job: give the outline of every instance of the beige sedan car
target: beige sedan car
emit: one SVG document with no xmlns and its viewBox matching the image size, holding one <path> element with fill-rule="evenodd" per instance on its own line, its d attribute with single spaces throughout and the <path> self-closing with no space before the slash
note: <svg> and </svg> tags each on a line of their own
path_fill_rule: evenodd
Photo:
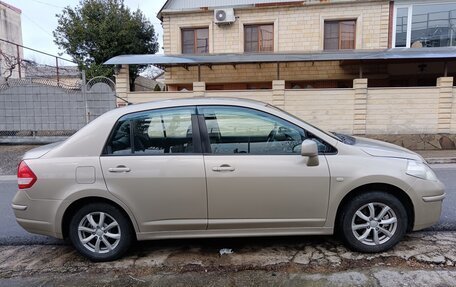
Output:
<svg viewBox="0 0 456 287">
<path fill-rule="evenodd" d="M 432 225 L 439 220 L 445 189 L 422 157 L 404 148 L 378 141 L 325 132 L 277 108 L 264 103 L 237 99 L 192 98 L 139 104 L 113 110 L 99 117 L 64 142 L 40 147 L 26 153 L 18 169 L 18 191 L 12 204 L 18 223 L 29 232 L 70 239 L 79 252 L 94 261 L 113 260 L 123 255 L 134 240 L 176 238 L 339 234 L 349 248 L 363 252 L 382 252 L 396 245 L 407 231 L 418 230 Z"/>
</svg>

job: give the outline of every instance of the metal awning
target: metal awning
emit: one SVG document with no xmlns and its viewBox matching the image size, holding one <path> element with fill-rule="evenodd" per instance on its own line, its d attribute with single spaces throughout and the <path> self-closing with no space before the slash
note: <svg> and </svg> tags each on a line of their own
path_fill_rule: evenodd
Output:
<svg viewBox="0 0 456 287">
<path fill-rule="evenodd" d="M 135 64 L 147 64 L 156 65 L 161 67 L 211 65 L 221 65 L 225 64 L 234 65 L 239 64 L 268 63 L 306 62 L 329 61 L 353 61 L 358 62 L 379 61 L 392 60 L 390 61 L 407 60 L 431 60 L 452 61 L 456 61 L 456 47 L 443 47 L 439 48 L 396 48 L 381 50 L 361 50 L 339 51 L 327 51 L 307 53 L 242 53 L 216 54 L 190 55 L 186 54 L 174 55 L 153 54 L 131 55 L 122 55 L 114 57 L 104 63 L 108 65 Z"/>
</svg>

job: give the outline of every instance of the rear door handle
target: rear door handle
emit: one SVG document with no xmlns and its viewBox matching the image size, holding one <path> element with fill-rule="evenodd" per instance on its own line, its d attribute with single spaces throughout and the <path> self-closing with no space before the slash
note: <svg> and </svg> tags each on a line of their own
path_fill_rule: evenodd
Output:
<svg viewBox="0 0 456 287">
<path fill-rule="evenodd" d="M 216 172 L 230 172 L 235 171 L 235 168 L 227 164 L 223 164 L 223 165 L 217 167 L 213 167 L 212 170 Z"/>
<path fill-rule="evenodd" d="M 108 170 L 109 172 L 118 173 L 123 173 L 130 172 L 131 170 L 131 169 L 123 165 L 120 165 L 114 168 L 109 168 Z"/>
</svg>

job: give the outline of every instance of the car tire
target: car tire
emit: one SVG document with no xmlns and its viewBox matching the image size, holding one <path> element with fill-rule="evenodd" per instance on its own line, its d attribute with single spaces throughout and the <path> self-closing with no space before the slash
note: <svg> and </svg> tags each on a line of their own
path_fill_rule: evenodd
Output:
<svg viewBox="0 0 456 287">
<path fill-rule="evenodd" d="M 338 222 L 339 233 L 345 243 L 351 250 L 359 252 L 372 253 L 384 252 L 395 246 L 404 236 L 407 230 L 408 222 L 407 213 L 404 206 L 398 198 L 389 193 L 378 191 L 372 191 L 357 195 L 349 200 L 344 206 L 339 217 L 339 224 Z"/>
<path fill-rule="evenodd" d="M 91 203 L 84 206 L 77 210 L 70 220 L 69 233 L 70 240 L 79 253 L 91 260 L 95 262 L 110 261 L 120 258 L 129 248 L 133 240 L 133 230 L 129 221 L 125 214 L 116 207 L 112 205 L 104 203 Z"/>
</svg>

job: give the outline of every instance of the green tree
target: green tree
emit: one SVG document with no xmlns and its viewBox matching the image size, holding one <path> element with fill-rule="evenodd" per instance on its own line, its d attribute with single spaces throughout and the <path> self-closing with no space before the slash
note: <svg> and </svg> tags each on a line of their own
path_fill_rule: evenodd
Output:
<svg viewBox="0 0 456 287">
<path fill-rule="evenodd" d="M 86 69 L 87 78 L 98 76 L 113 77 L 114 67 L 102 64 L 112 57 L 125 54 L 155 54 L 158 50 L 158 44 L 153 25 L 145 17 L 141 10 L 132 11 L 124 4 L 123 0 L 81 0 L 75 8 L 65 7 L 61 14 L 56 15 L 59 24 L 54 32 L 54 42 L 71 57 L 78 62 L 80 69 Z M 134 81 L 137 76 L 146 66 L 140 65 L 130 65 L 130 86 L 133 87 Z"/>
</svg>

